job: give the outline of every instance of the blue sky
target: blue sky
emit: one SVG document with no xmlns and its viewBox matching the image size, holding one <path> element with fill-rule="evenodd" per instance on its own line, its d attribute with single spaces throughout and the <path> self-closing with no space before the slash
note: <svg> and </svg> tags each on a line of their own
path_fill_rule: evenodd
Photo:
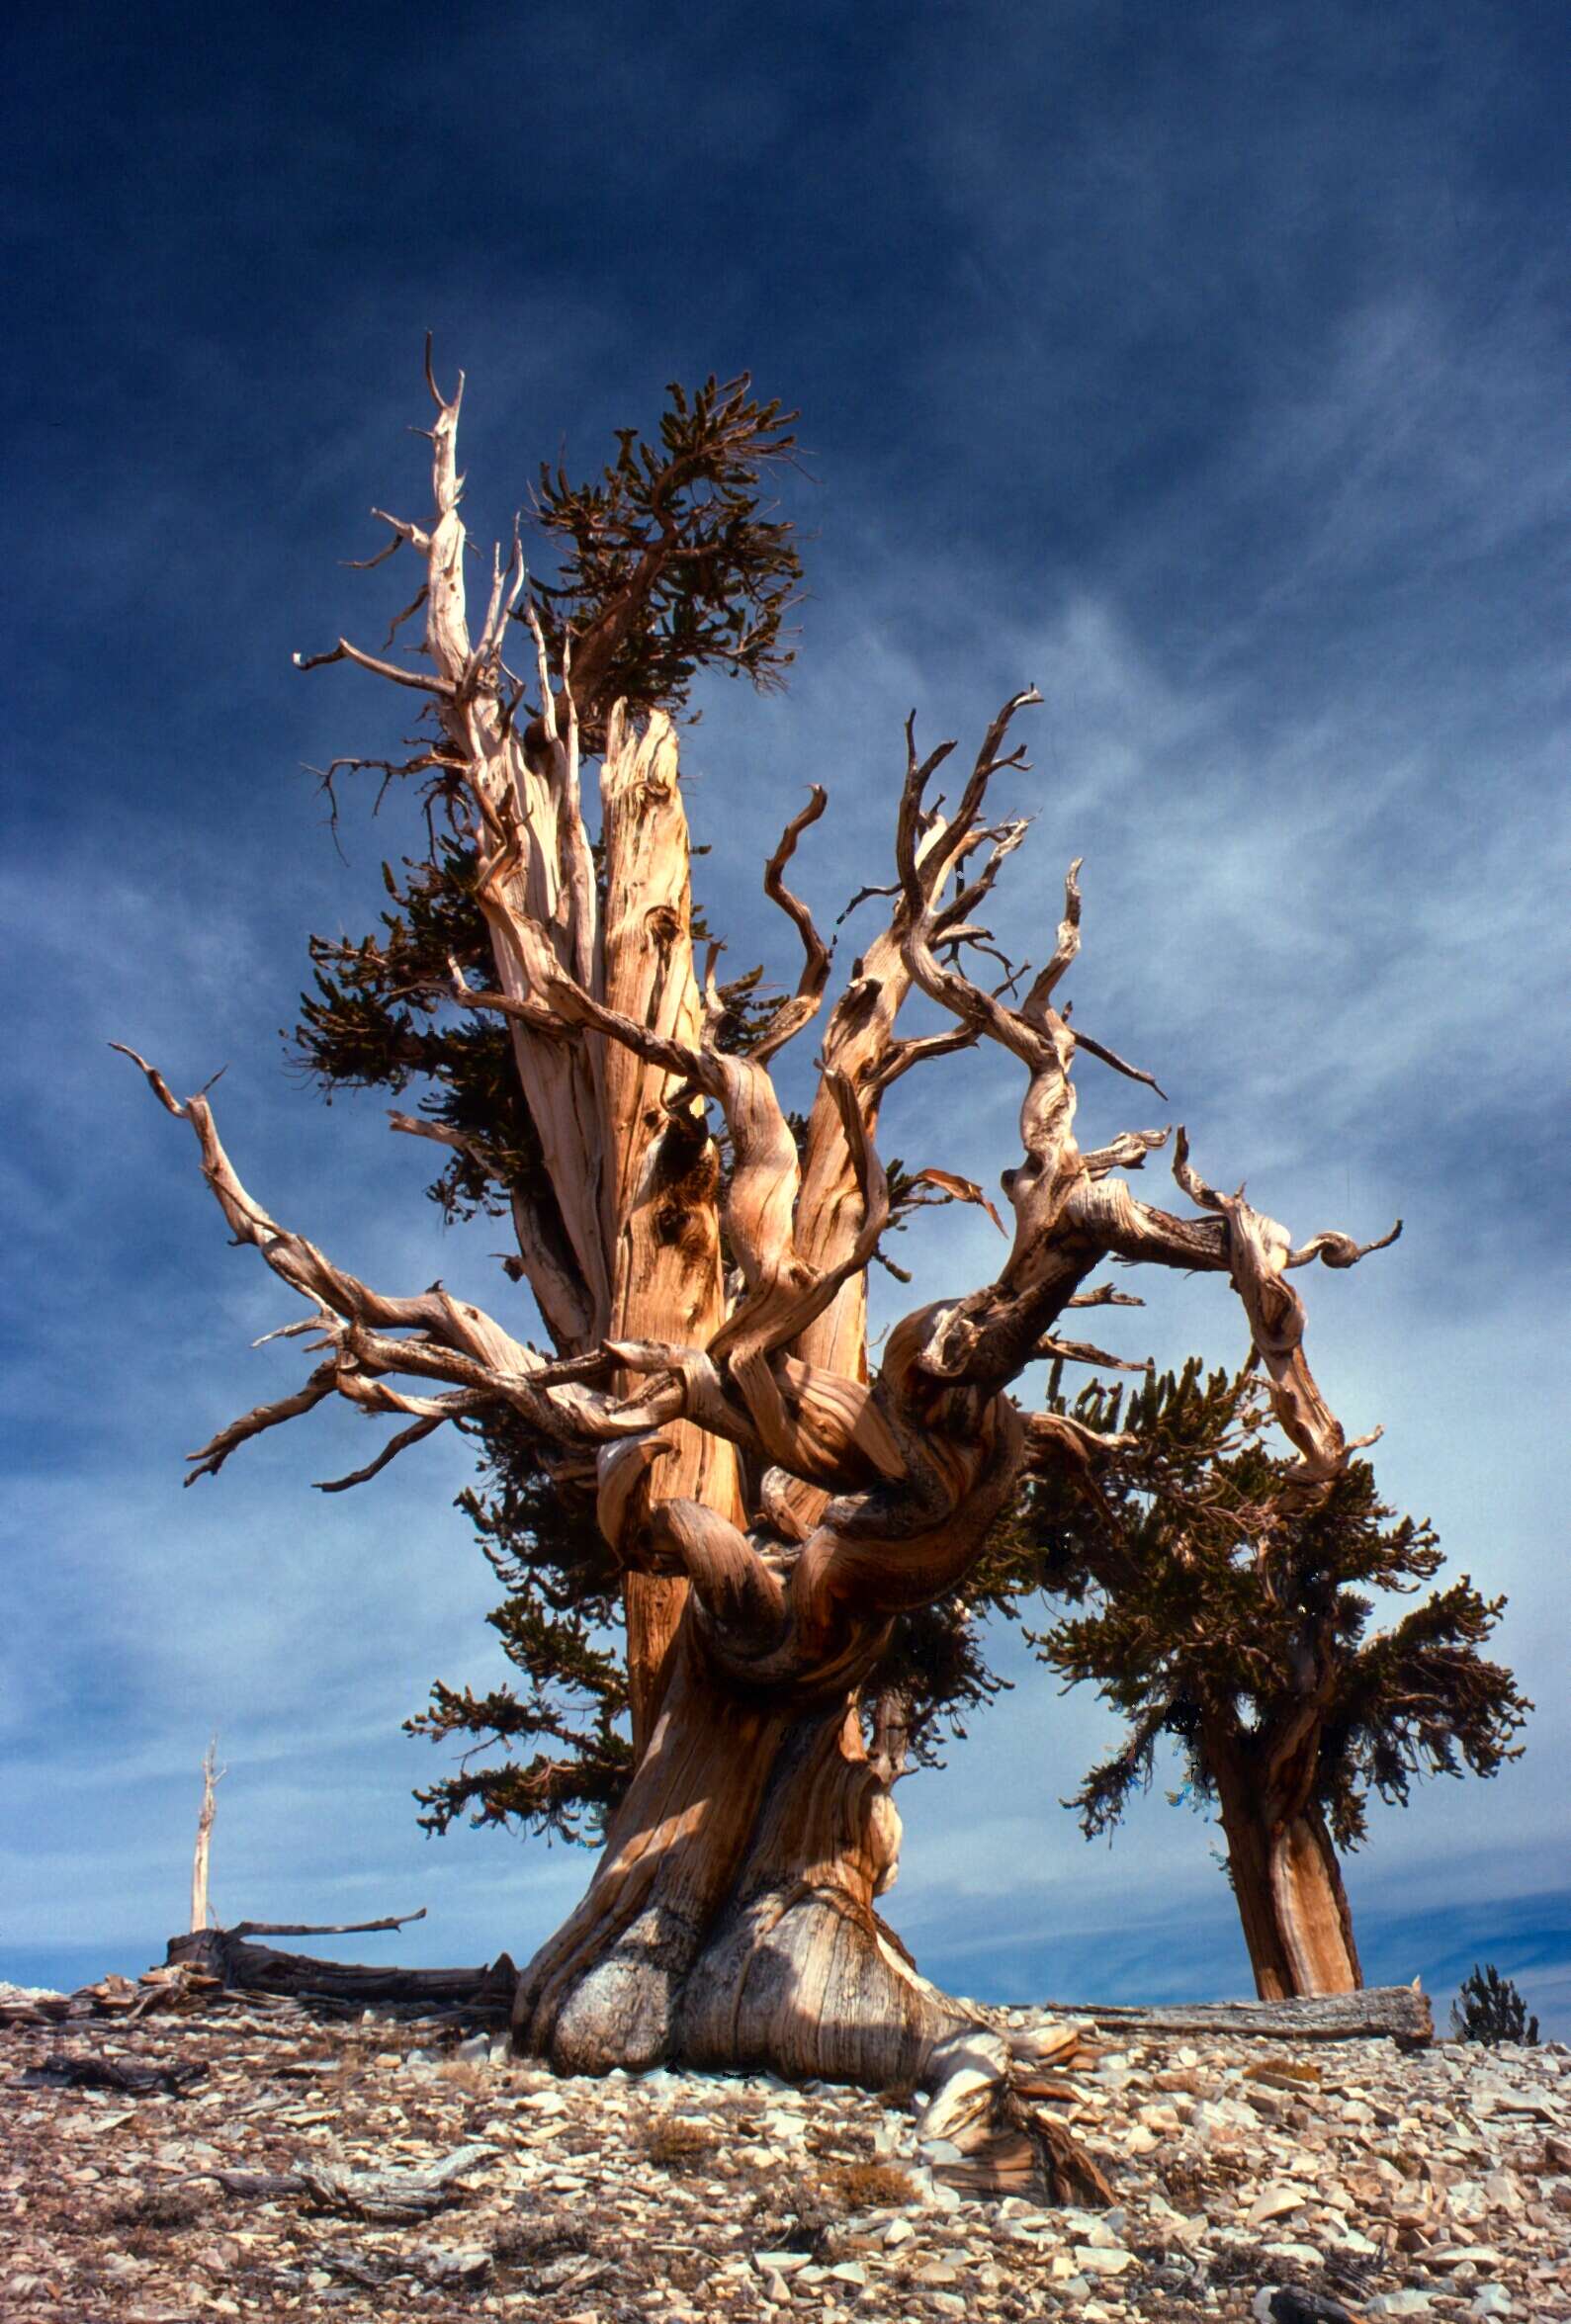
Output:
<svg viewBox="0 0 1571 2324">
<path fill-rule="evenodd" d="M 180 1455 L 291 1377 L 290 1349 L 249 1350 L 286 1309 L 262 1267 L 228 1249 L 188 1145 L 105 1043 L 131 1040 L 185 1089 L 227 1063 L 219 1117 L 239 1167 L 271 1208 L 389 1288 L 444 1279 L 513 1314 L 487 1230 L 443 1237 L 416 1151 L 368 1103 L 321 1108 L 284 1066 L 307 930 L 371 925 L 381 860 L 413 837 L 401 807 L 349 806 L 338 860 L 305 767 L 396 741 L 400 724 L 372 681 L 289 665 L 344 629 L 375 644 L 400 593 L 340 564 L 369 549 L 371 503 L 420 511 L 421 333 L 465 370 L 471 529 L 504 532 L 541 457 L 597 464 L 616 425 L 654 420 L 666 380 L 742 369 L 801 410 L 812 474 L 789 486 L 810 568 L 796 682 L 779 700 L 715 690 L 685 749 L 710 917 L 751 934 L 759 860 L 810 779 L 832 793 L 802 877 L 827 917 L 885 863 L 903 716 L 964 738 L 1022 681 L 1042 687 L 1018 803 L 1037 818 L 999 921 L 1017 952 L 1039 947 L 1070 856 L 1087 856 L 1078 1016 L 1161 1077 L 1205 1168 L 1301 1232 L 1409 1225 L 1396 1250 L 1308 1286 L 1314 1367 L 1350 1426 L 1386 1426 L 1377 1469 L 1390 1499 L 1435 1517 L 1455 1569 L 1512 1597 L 1500 1644 L 1539 1705 L 1526 1760 L 1491 1784 L 1437 1784 L 1374 1827 L 1349 1877 L 1368 1970 L 1444 1990 L 1480 1956 L 1514 1971 L 1546 2022 L 1571 2032 L 1571 1836 L 1563 1460 L 1566 749 L 1566 51 L 1560 11 L 1532 5 L 948 5 L 410 10 L 75 10 L 31 26 L 9 73 L 11 745 L 3 873 L 9 937 L 7 1456 L 0 1972 L 63 1978 L 154 1957 L 181 1915 L 201 1749 L 216 1724 L 227 1762 L 213 1877 L 223 1916 L 336 1919 L 429 1904 L 407 1957 L 522 1956 L 573 1900 L 587 1859 L 484 1835 L 424 1841 L 407 1795 L 433 1759 L 397 1731 L 431 1680 L 489 1678 L 487 1572 L 453 1509 L 465 1448 L 432 1442 L 360 1493 L 324 1502 L 307 1484 L 366 1458 L 364 1423 L 320 1413 L 183 1494 Z M 908 1845 L 894 1915 L 936 1975 L 976 1993 L 1130 1996 L 1246 1990 L 1245 1956 L 1205 1825 L 1152 1795 L 1111 1849 L 1087 1849 L 1058 1803 L 1107 1734 L 1103 1713 L 1021 1679 L 941 1773 L 905 1786 Z M 886 1149 L 990 1179 L 1011 1159 L 1016 1088 L 997 1063 L 971 1061 L 891 1105 Z M 1240 1314 L 1216 1283 L 1164 1283 L 1119 1328 L 1128 1353 L 1241 1355 Z M 986 1222 L 943 1212 L 905 1238 L 920 1296 L 968 1285 L 993 1264 Z M 1082 1115 L 1093 1133 L 1147 1119 L 1087 1061 Z"/>
</svg>

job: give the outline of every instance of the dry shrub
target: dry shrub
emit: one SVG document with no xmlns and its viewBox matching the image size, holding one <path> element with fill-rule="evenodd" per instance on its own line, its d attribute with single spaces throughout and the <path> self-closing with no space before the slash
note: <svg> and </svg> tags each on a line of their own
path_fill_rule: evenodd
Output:
<svg viewBox="0 0 1571 2324">
<path fill-rule="evenodd" d="M 877 2094 L 875 2102 L 887 2109 L 911 2112 L 919 2086 L 916 2082 L 906 2081 L 889 2086 Z"/>
<path fill-rule="evenodd" d="M 491 2095 L 494 2089 L 494 2080 L 490 2068 L 476 2061 L 453 2058 L 440 2062 L 434 2070 L 434 2078 L 448 2089 L 473 2096 Z"/>
<path fill-rule="evenodd" d="M 678 2175 L 695 2171 L 713 2161 L 721 2151 L 722 2143 L 716 2133 L 705 2124 L 665 2115 L 648 2126 L 642 2134 L 641 2145 L 646 2161 Z"/>
<path fill-rule="evenodd" d="M 190 2192 L 167 2190 L 136 2190 L 110 2199 L 92 2223 L 96 2230 L 123 2235 L 139 2234 L 143 2232 L 171 2233 L 197 2225 L 211 2206 L 211 2197 Z"/>
<path fill-rule="evenodd" d="M 514 2268 L 537 2266 L 565 2257 L 588 2254 L 595 2246 L 588 2228 L 566 2212 L 547 2212 L 499 2229 L 491 2242 L 492 2257 L 498 2265 Z"/>
<path fill-rule="evenodd" d="M 903 2207 L 916 2199 L 916 2191 L 907 2171 L 897 2166 L 875 2162 L 858 2162 L 841 2166 L 829 2176 L 830 2184 L 848 2211 Z"/>
</svg>

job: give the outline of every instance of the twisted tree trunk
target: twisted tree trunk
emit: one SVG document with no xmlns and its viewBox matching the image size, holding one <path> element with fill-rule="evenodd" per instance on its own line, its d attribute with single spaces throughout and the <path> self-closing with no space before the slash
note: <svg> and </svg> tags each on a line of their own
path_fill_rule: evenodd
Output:
<svg viewBox="0 0 1571 2324">
<path fill-rule="evenodd" d="M 203 1095 L 180 1104 L 149 1066 L 154 1092 L 197 1133 L 206 1177 L 233 1232 L 307 1301 L 323 1357 L 302 1391 L 236 1420 L 193 1458 L 209 1474 L 242 1441 L 335 1394 L 410 1422 L 353 1483 L 445 1421 L 505 1413 L 532 1432 L 542 1466 L 566 1491 L 594 1487 L 598 1523 L 623 1567 L 636 1767 L 584 1901 L 521 1975 L 513 2021 L 518 2044 L 580 2071 L 683 2059 L 886 2083 L 908 2078 L 966 2015 L 921 1979 L 874 1908 L 896 1869 L 900 1825 L 889 1793 L 898 1753 L 867 1759 L 859 1696 L 899 1614 L 958 1591 L 1025 1471 L 1055 1465 L 1091 1487 L 1105 1441 L 1060 1415 L 1021 1413 L 1008 1393 L 1104 1257 L 1231 1274 L 1309 1483 L 1336 1475 L 1350 1449 L 1303 1361 L 1303 1311 L 1283 1272 L 1318 1254 L 1345 1266 L 1362 1253 L 1344 1236 L 1294 1248 L 1285 1230 L 1196 1177 L 1179 1131 L 1175 1172 L 1203 1215 L 1181 1219 L 1139 1201 L 1115 1172 L 1140 1166 L 1169 1133 L 1141 1129 L 1085 1153 L 1074 1138 L 1076 1049 L 1155 1086 L 1061 1014 L 1053 999 L 1080 947 L 1076 865 L 1049 959 L 1017 1002 L 965 974 L 966 949 L 988 939 L 976 915 L 1026 825 L 987 819 L 990 784 L 1025 761 L 1005 739 L 1030 691 L 1004 705 L 948 814 L 927 803 L 927 785 L 952 743 L 918 760 L 910 727 L 888 914 L 830 1014 L 803 1147 L 774 1090 L 770 1060 L 821 1008 L 830 954 L 783 878 L 801 833 L 824 812 L 822 791 L 787 826 L 763 882 L 803 948 L 799 983 L 742 1054 L 726 1046 L 727 1011 L 710 972 L 696 976 L 675 735 L 664 715 L 575 695 L 568 659 L 554 677 L 534 611 L 538 712 L 503 657 L 526 582 L 521 555 L 497 564 L 480 638 L 468 628 L 456 436 L 462 390 L 444 399 L 430 371 L 435 515 L 425 526 L 384 519 L 425 564 L 423 664 L 386 663 L 343 642 L 317 661 L 349 660 L 425 696 L 441 737 L 410 765 L 439 768 L 494 957 L 494 990 L 453 976 L 451 1004 L 501 1015 L 552 1184 L 549 1205 L 512 1193 L 520 1261 L 557 1353 L 551 1358 L 440 1285 L 409 1299 L 379 1294 L 267 1214 L 238 1180 Z M 1014 1222 L 1008 1256 L 993 1283 L 913 1311 L 887 1334 L 876 1376 L 866 1360 L 866 1271 L 892 1211 L 873 1141 L 883 1092 L 908 1070 L 986 1040 L 1023 1071 L 1019 1162 L 1003 1179 Z M 579 716 L 603 743 L 602 865 L 595 867 L 579 805 Z M 902 1038 L 896 1019 L 913 990 L 944 1012 L 946 1030 Z M 730 1164 L 722 1201 L 713 1108 L 724 1125 Z M 586 671 L 606 665 L 592 636 L 577 646 Z"/>
<path fill-rule="evenodd" d="M 684 1635 L 656 1732 L 608 1838 L 605 1854 L 580 1908 L 522 1972 L 513 2019 L 519 2048 L 548 2056 L 564 2071 L 589 2072 L 681 2059 L 695 2066 L 761 2068 L 884 2087 L 916 2077 L 930 2045 L 967 2021 L 919 1976 L 874 1908 L 898 1854 L 899 1823 L 888 1790 L 868 1765 L 849 1675 L 815 1700 L 808 1696 L 744 1699 L 705 1669 L 693 1634 Z"/>
</svg>

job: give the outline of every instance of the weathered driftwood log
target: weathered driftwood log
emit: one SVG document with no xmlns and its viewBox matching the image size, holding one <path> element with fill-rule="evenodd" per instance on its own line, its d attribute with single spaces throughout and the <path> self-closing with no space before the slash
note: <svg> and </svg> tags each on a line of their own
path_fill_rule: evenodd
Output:
<svg viewBox="0 0 1571 2324">
<path fill-rule="evenodd" d="M 1407 2045 L 1429 2044 L 1435 2037 L 1431 1999 L 1416 1987 L 1400 1985 L 1271 2003 L 1251 2002 L 1154 2007 L 1077 2003 L 1043 2005 L 1057 2015 L 1090 2021 L 1101 2027 L 1141 2032 L 1224 2036 L 1264 2036 L 1303 2041 L 1334 2040 L 1389 2036 Z"/>
<path fill-rule="evenodd" d="M 517 1980 L 516 1967 L 505 1952 L 489 1965 L 459 1968 L 379 1967 L 332 1962 L 252 1942 L 232 1931 L 208 1930 L 170 1938 L 165 1958 L 169 1965 L 188 1967 L 219 1979 L 224 1989 L 292 1996 L 315 1996 L 365 2006 L 408 2002 L 434 2007 L 459 2007 L 502 2021 L 508 2017 Z"/>
<path fill-rule="evenodd" d="M 279 2174 L 232 2171 L 195 2172 L 191 2177 L 216 2179 L 228 2193 L 271 2199 L 292 2194 L 307 2194 L 324 2209 L 388 2223 L 426 2219 L 459 2199 L 458 2180 L 498 2152 L 494 2144 L 472 2141 L 423 2171 L 366 2171 L 305 2160 L 292 2172 Z"/>
</svg>

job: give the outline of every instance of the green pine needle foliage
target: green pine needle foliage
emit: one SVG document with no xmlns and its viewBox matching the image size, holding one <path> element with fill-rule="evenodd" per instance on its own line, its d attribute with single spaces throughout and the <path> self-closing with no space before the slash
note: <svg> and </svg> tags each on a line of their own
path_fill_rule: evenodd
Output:
<svg viewBox="0 0 1571 2324">
<path fill-rule="evenodd" d="M 1031 1486 L 1010 1523 L 1036 1550 L 1041 1585 L 1067 1609 L 1031 1642 L 1066 1682 L 1091 1682 L 1124 1721 L 1118 1747 L 1089 1773 L 1072 1802 L 1089 1837 L 1112 1830 L 1135 1789 L 1149 1786 L 1159 1746 L 1177 1744 L 1194 1801 L 1214 1802 L 1217 1782 L 1205 1749 L 1207 1729 L 1264 1764 L 1310 1707 L 1316 1756 L 1307 1804 L 1323 1813 L 1338 1848 L 1354 1848 L 1364 1835 L 1368 1793 L 1402 1804 L 1420 1774 L 1493 1774 L 1523 1748 L 1515 1740 L 1530 1708 L 1508 1670 L 1480 1654 L 1506 1602 L 1482 1597 L 1466 1576 L 1428 1596 L 1384 1629 L 1372 1628 L 1379 1598 L 1421 1591 L 1443 1562 L 1435 1529 L 1381 1502 L 1369 1462 L 1354 1459 L 1322 1499 L 1307 1503 L 1289 1484 L 1290 1459 L 1269 1447 L 1266 1396 L 1252 1372 L 1206 1374 L 1194 1358 L 1178 1374 L 1149 1375 L 1132 1396 L 1093 1385 L 1073 1409 L 1098 1430 L 1133 1429 L 1137 1448 L 1117 1458 L 1102 1481 L 1111 1518 L 1097 1533 L 1064 1522 L 1062 1487 Z"/>
<path fill-rule="evenodd" d="M 405 1723 L 405 1732 L 434 1740 L 471 1739 L 459 1771 L 417 1791 L 423 1828 L 439 1833 L 466 1816 L 476 1826 L 510 1823 L 561 1840 L 598 1842 L 631 1773 L 631 1749 L 626 1737 L 627 1681 L 613 1639 L 619 1573 L 594 1521 L 592 1496 L 560 1491 L 537 1465 L 533 1444 L 521 1428 L 502 1421 L 487 1432 L 481 1487 L 459 1497 L 504 1594 L 488 1620 L 523 1686 L 502 1685 L 481 1696 L 435 1682 L 427 1709 Z M 476 1756 L 500 1753 L 476 1765 Z"/>
<path fill-rule="evenodd" d="M 574 691 L 591 727 L 616 698 L 672 712 L 686 703 L 695 675 L 709 668 L 745 676 L 762 688 L 780 684 L 793 657 L 782 623 L 798 595 L 802 569 L 790 527 L 761 499 L 762 480 L 797 459 L 793 414 L 754 397 L 746 375 L 722 385 L 713 376 L 691 394 L 674 383 L 653 443 L 631 429 L 617 430 L 618 454 L 594 480 L 574 484 L 561 466 L 542 465 L 535 499 L 535 520 L 559 553 L 558 579 L 536 591 L 554 662 L 569 633 L 573 641 Z"/>
<path fill-rule="evenodd" d="M 1472 1975 L 1460 1985 L 1458 2000 L 1451 2008 L 1453 2034 L 1460 2040 L 1488 2045 L 1511 2044 L 1536 2046 L 1540 2038 L 1537 2017 L 1528 2017 L 1523 1996 L 1511 1979 L 1502 1977 L 1492 1963 L 1480 1969 L 1476 1962 Z"/>
</svg>

